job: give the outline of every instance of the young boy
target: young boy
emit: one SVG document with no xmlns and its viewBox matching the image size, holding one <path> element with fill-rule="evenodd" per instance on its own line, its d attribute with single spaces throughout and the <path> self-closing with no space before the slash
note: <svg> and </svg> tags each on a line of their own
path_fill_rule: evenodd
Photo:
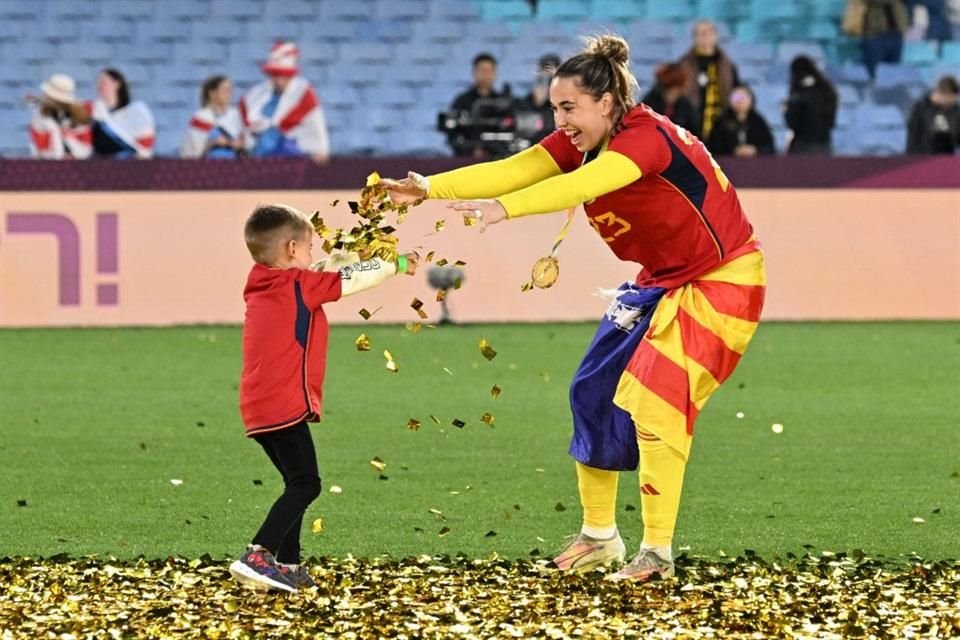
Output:
<svg viewBox="0 0 960 640">
<path fill-rule="evenodd" d="M 291 592 L 314 585 L 306 569 L 300 566 L 300 533 L 304 512 L 321 491 L 315 449 L 307 423 L 319 421 L 329 325 L 321 305 L 379 284 L 394 274 L 416 272 L 416 254 L 400 255 L 394 263 L 379 259 L 361 260 L 354 254 L 331 271 L 323 271 L 324 263 L 313 264 L 312 251 L 313 228 L 304 213 L 283 204 L 259 205 L 245 223 L 245 241 L 255 263 L 250 272 L 244 292 L 246 307 L 243 334 L 243 369 L 240 388 L 240 406 L 247 436 L 257 440 L 281 475 L 285 486 L 245 553 L 229 567 L 231 573 L 239 582 L 259 588 Z"/>
</svg>

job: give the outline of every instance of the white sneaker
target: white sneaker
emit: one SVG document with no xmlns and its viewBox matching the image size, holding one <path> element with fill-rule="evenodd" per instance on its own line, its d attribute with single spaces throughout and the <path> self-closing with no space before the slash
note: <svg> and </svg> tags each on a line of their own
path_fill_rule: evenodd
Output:
<svg viewBox="0 0 960 640">
<path fill-rule="evenodd" d="M 625 555 L 625 545 L 617 531 L 612 538 L 606 539 L 597 539 L 582 533 L 575 536 L 550 563 L 553 568 L 563 571 L 588 571 L 597 567 L 604 566 L 624 561 Z"/>
<path fill-rule="evenodd" d="M 663 559 L 652 550 L 648 549 L 643 549 L 626 565 L 616 572 L 605 576 L 605 580 L 614 581 L 625 581 L 629 580 L 642 582 L 649 581 L 656 575 L 661 579 L 669 578 L 675 575 L 674 562 Z"/>
</svg>

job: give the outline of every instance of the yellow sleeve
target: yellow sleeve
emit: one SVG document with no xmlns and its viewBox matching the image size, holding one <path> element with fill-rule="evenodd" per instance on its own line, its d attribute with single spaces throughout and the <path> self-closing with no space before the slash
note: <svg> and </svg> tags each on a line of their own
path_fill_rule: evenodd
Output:
<svg viewBox="0 0 960 640">
<path fill-rule="evenodd" d="M 427 197 L 439 199 L 467 199 L 494 198 L 526 187 L 562 172 L 549 153 L 540 145 L 535 145 L 527 149 L 503 160 L 481 163 L 434 175 L 429 177 L 430 190 Z"/>
<path fill-rule="evenodd" d="M 565 210 L 626 186 L 642 177 L 642 172 L 633 161 L 621 154 L 614 151 L 607 151 L 602 153 L 594 160 L 571 172 L 550 178 L 518 191 L 512 192 L 498 198 L 510 218 Z"/>
</svg>

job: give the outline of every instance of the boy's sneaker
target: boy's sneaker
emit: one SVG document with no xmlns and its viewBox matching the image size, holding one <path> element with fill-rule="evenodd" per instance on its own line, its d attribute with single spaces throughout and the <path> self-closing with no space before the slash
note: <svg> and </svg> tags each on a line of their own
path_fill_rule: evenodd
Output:
<svg viewBox="0 0 960 640">
<path fill-rule="evenodd" d="M 614 536 L 608 539 L 597 539 L 582 533 L 573 538 L 549 564 L 554 568 L 563 571 L 588 571 L 600 566 L 605 566 L 615 562 L 622 562 L 625 556 L 625 546 L 618 532 Z"/>
<path fill-rule="evenodd" d="M 655 575 L 660 579 L 673 577 L 675 573 L 674 563 L 662 558 L 651 549 L 643 549 L 635 556 L 631 562 L 616 572 L 608 575 L 604 579 L 612 581 L 633 581 L 644 582 L 653 579 Z"/>
<path fill-rule="evenodd" d="M 291 593 L 296 592 L 296 586 L 285 576 L 269 551 L 258 547 L 250 547 L 241 558 L 233 562 L 229 569 L 232 576 L 241 583 L 262 590 L 274 589 Z"/>
<path fill-rule="evenodd" d="M 294 568 L 288 565 L 280 564 L 280 571 L 287 579 L 291 583 L 297 588 L 308 588 L 317 586 L 310 575 L 308 570 L 302 565 L 298 565 Z"/>
</svg>

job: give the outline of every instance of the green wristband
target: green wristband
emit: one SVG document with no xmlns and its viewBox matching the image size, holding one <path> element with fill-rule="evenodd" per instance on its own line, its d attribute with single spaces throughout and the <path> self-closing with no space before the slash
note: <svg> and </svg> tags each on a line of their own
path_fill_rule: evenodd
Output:
<svg viewBox="0 0 960 640">
<path fill-rule="evenodd" d="M 405 255 L 398 255 L 396 260 L 397 268 L 398 273 L 407 273 L 408 261 Z"/>
</svg>

